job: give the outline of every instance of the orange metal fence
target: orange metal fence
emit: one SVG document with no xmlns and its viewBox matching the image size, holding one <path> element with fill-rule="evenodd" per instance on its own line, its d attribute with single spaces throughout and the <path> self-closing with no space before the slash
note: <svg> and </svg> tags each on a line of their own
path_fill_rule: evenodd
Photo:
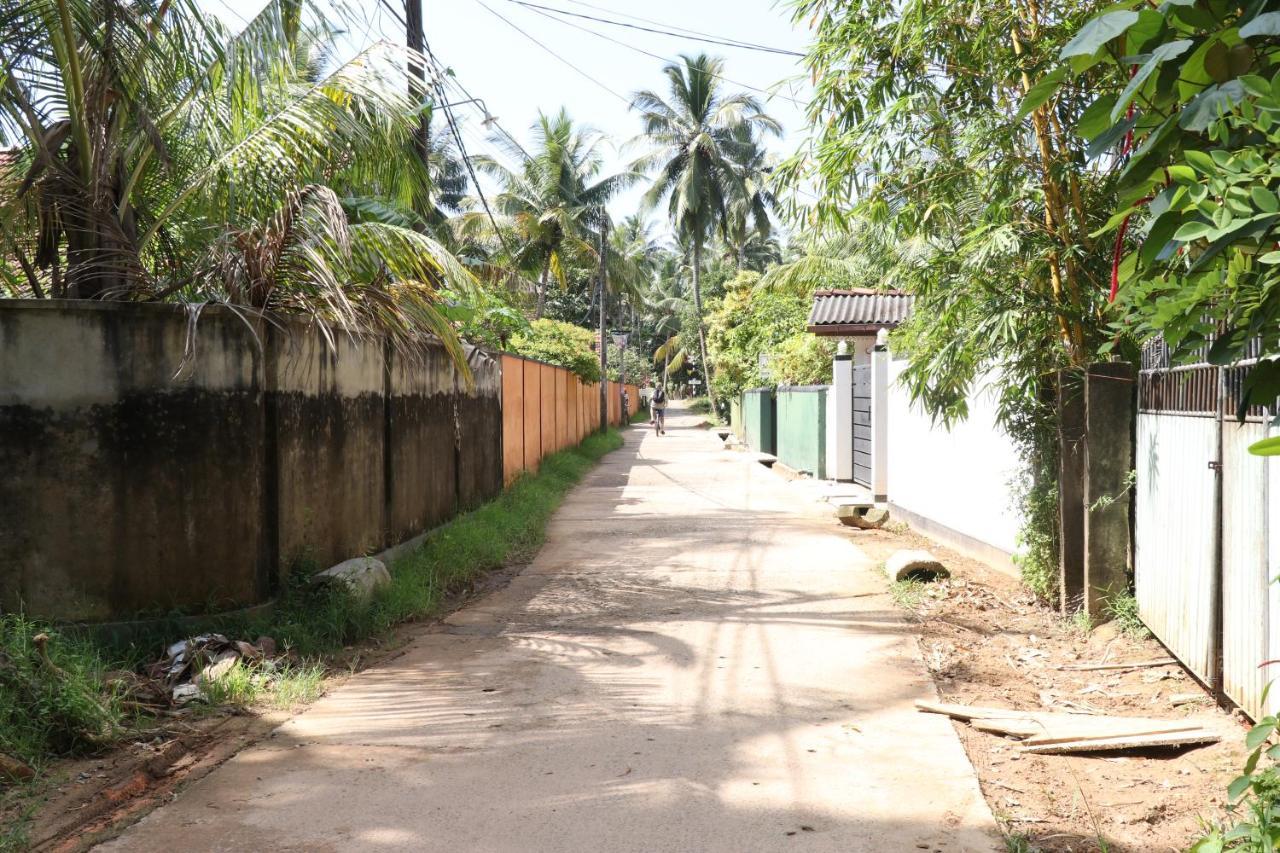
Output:
<svg viewBox="0 0 1280 853">
<path fill-rule="evenodd" d="M 502 354 L 503 461 L 504 481 L 509 484 L 525 471 L 536 471 L 541 459 L 554 452 L 576 445 L 600 427 L 599 384 L 583 382 L 566 369 L 508 354 Z M 608 382 L 608 414 L 610 426 L 622 426 L 622 392 L 625 387 L 628 404 L 626 422 L 640 408 L 639 390 L 636 385 Z"/>
</svg>

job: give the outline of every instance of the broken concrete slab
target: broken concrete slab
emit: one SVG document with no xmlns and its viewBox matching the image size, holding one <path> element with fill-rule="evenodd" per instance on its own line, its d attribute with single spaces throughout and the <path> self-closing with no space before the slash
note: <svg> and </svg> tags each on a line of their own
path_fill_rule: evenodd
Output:
<svg viewBox="0 0 1280 853">
<path fill-rule="evenodd" d="M 890 519 L 889 511 L 885 508 L 877 507 L 873 504 L 851 503 L 839 504 L 835 509 L 835 515 L 845 526 L 853 526 L 863 529 L 880 529 Z"/>
<path fill-rule="evenodd" d="M 886 571 L 890 578 L 897 582 L 909 580 L 922 581 L 933 581 L 950 577 L 950 573 L 936 557 L 924 550 L 900 550 L 891 555 L 886 562 Z"/>
<path fill-rule="evenodd" d="M 361 557 L 345 561 L 316 574 L 313 579 L 315 582 L 340 581 L 347 584 L 348 588 L 359 598 L 366 599 L 370 598 L 378 588 L 391 583 L 391 577 L 384 563 L 374 557 Z"/>
<path fill-rule="evenodd" d="M 867 511 L 877 507 L 873 502 L 849 501 L 843 501 L 836 503 L 832 502 L 832 515 L 836 516 L 840 523 L 851 526 L 858 526 L 858 521 Z"/>
</svg>

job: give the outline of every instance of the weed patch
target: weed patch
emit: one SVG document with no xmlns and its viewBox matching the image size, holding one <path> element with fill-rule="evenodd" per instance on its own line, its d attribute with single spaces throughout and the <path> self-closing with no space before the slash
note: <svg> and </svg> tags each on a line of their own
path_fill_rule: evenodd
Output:
<svg viewBox="0 0 1280 853">
<path fill-rule="evenodd" d="M 920 581 L 909 579 L 892 583 L 890 587 L 890 594 L 896 605 L 905 609 L 914 610 L 919 606 L 923 598 L 925 590 L 925 584 Z"/>
<path fill-rule="evenodd" d="M 1106 604 L 1106 613 L 1124 635 L 1136 639 L 1144 639 L 1151 635 L 1139 616 L 1137 599 L 1132 593 L 1125 593 L 1114 597 Z"/>
</svg>

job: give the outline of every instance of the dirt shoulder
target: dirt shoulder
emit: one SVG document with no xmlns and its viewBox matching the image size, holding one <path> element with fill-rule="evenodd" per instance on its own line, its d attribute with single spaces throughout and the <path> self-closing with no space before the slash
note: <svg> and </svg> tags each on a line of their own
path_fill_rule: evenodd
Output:
<svg viewBox="0 0 1280 853">
<path fill-rule="evenodd" d="M 1014 740 L 954 724 L 989 804 L 1010 837 L 1010 850 L 1123 852 L 1182 851 L 1198 833 L 1202 819 L 1217 819 L 1225 799 L 1225 788 L 1243 763 L 1244 722 L 1216 707 L 1205 690 L 1177 665 L 1122 671 L 1076 671 L 1059 669 L 1067 665 L 1153 660 L 1170 656 L 1154 638 L 1127 636 L 1107 624 L 1086 633 L 1041 604 L 1016 581 L 989 566 L 956 553 L 912 532 L 848 530 L 861 549 L 880 562 L 900 548 L 928 548 L 950 568 L 952 579 L 901 591 L 896 597 L 919 619 L 921 651 L 943 701 L 1017 708 L 1196 720 L 1222 736 L 1220 743 L 1191 749 L 1150 750 L 1103 756 L 1021 756 Z"/>
</svg>

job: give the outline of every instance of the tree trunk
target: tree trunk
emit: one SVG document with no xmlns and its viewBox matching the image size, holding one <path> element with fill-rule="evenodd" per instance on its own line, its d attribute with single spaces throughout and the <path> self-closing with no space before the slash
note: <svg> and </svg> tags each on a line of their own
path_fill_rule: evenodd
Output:
<svg viewBox="0 0 1280 853">
<path fill-rule="evenodd" d="M 550 256 L 544 262 L 543 268 L 541 274 L 536 307 L 534 320 L 541 319 L 544 312 L 549 273 L 550 261 Z"/>
<path fill-rule="evenodd" d="M 699 345 L 703 376 L 707 396 L 714 412 L 715 408 L 715 399 L 711 385 L 705 338 L 705 325 L 700 288 L 700 267 L 702 246 L 700 238 L 695 237 L 693 248 L 694 259 L 692 275 L 695 306 L 697 316 Z"/>
</svg>

